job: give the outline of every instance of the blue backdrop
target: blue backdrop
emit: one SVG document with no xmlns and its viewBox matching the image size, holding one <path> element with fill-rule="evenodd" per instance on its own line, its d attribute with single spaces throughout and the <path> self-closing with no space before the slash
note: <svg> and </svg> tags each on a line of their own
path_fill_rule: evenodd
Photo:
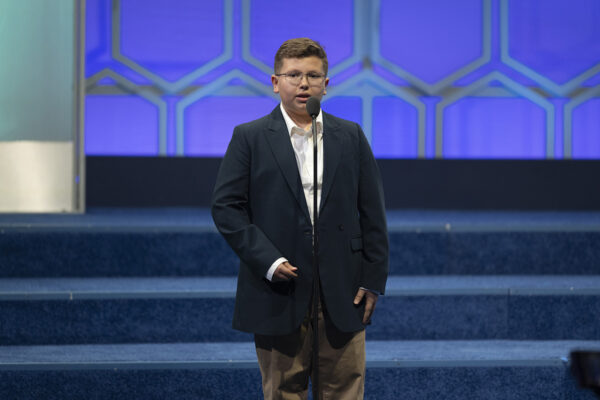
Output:
<svg viewBox="0 0 600 400">
<path fill-rule="evenodd" d="M 331 86 L 322 106 L 327 111 L 362 124 L 378 158 L 505 158 L 534 159 L 553 158 L 600 159 L 600 2 L 596 0 L 376 0 L 326 0 L 307 6 L 299 2 L 267 0 L 87 0 L 86 37 L 86 69 L 87 87 L 85 125 L 86 154 L 93 155 L 139 155 L 222 156 L 235 125 L 265 115 L 278 103 L 270 84 L 274 52 L 287 38 L 308 36 L 321 42 L 329 54 Z"/>
</svg>

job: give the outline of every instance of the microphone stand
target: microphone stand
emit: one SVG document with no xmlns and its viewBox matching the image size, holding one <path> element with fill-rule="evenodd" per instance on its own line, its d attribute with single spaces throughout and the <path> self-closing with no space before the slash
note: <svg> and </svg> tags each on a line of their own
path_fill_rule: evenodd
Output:
<svg viewBox="0 0 600 400">
<path fill-rule="evenodd" d="M 313 324 L 313 377 L 312 381 L 313 389 L 313 393 L 317 393 L 317 400 L 321 398 L 319 390 L 319 347 L 318 324 L 318 308 L 320 300 L 320 280 L 318 260 L 319 243 L 318 236 L 318 157 L 317 155 L 318 141 L 316 125 L 316 115 L 312 115 L 313 155 L 313 189 L 314 187 L 313 196 L 313 314 L 312 320 Z"/>
</svg>

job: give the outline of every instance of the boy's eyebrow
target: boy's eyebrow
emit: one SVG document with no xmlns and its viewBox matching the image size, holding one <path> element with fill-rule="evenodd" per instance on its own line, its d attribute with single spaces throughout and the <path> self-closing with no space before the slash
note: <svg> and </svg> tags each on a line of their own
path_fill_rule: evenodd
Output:
<svg viewBox="0 0 600 400">
<path fill-rule="evenodd" d="M 291 74 L 298 73 L 298 74 L 302 73 L 301 71 L 297 70 L 291 70 L 284 73 L 287 74 Z M 312 70 L 305 73 L 308 74 L 317 74 L 322 75 L 322 72 L 316 71 L 317 70 Z"/>
</svg>

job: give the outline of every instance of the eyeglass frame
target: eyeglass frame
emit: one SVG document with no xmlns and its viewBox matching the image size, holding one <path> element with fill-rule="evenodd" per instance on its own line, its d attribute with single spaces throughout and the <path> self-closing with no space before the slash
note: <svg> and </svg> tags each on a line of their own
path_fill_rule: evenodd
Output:
<svg viewBox="0 0 600 400">
<path fill-rule="evenodd" d="M 284 76 L 289 83 L 293 85 L 299 85 L 302 81 L 305 76 L 307 81 L 310 86 L 319 86 L 323 84 L 327 76 L 324 74 L 319 74 L 312 72 L 307 73 L 295 72 L 290 73 L 285 73 L 273 74 L 276 76 Z M 299 80 L 295 84 L 292 80 L 292 75 L 299 75 Z M 318 77 L 321 81 L 317 83 L 311 83 L 311 79 L 317 78 Z M 314 76 L 309 76 L 311 74 Z"/>
</svg>

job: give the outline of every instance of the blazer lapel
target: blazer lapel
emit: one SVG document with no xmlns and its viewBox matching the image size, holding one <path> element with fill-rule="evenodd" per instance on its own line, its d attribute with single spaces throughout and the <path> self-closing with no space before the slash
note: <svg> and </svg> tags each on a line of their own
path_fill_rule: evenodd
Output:
<svg viewBox="0 0 600 400">
<path fill-rule="evenodd" d="M 331 189 L 340 159 L 342 150 L 342 142 L 340 126 L 326 113 L 324 113 L 323 118 L 324 127 L 323 128 L 323 157 L 323 162 L 324 166 L 321 199 L 319 210 L 321 211 L 326 203 L 327 197 Z"/>
<path fill-rule="evenodd" d="M 296 200 L 299 206 L 303 211 L 306 217 L 310 222 L 310 218 L 299 173 L 294 151 L 292 147 L 288 130 L 278 105 L 271 114 L 266 135 L 267 141 L 271 147 L 272 152 L 284 176 L 286 181 Z"/>
</svg>

